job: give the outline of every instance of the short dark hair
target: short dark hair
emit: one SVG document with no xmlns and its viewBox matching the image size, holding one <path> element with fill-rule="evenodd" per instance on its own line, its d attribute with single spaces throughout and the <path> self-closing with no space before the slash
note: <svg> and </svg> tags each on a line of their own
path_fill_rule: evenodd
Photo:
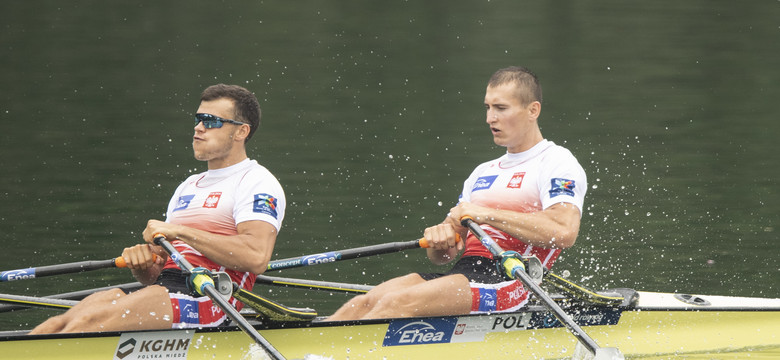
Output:
<svg viewBox="0 0 780 360">
<path fill-rule="evenodd" d="M 488 83 L 488 87 L 495 87 L 510 83 L 514 83 L 517 87 L 518 93 L 517 95 L 522 105 L 528 105 L 534 101 L 542 102 L 542 89 L 537 76 L 528 69 L 524 67 L 516 66 L 512 66 L 506 68 L 500 69 L 492 75 Z"/>
<path fill-rule="evenodd" d="M 203 92 L 201 96 L 201 102 L 206 101 L 212 101 L 222 98 L 226 98 L 232 100 L 234 105 L 234 120 L 250 124 L 250 131 L 246 140 L 249 140 L 260 125 L 261 111 L 258 101 L 254 94 L 245 88 L 237 85 L 216 84 L 208 87 Z"/>
</svg>

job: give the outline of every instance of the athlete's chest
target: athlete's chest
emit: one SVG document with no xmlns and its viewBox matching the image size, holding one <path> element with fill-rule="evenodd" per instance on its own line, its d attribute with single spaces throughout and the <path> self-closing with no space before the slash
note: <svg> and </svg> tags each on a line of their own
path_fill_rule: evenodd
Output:
<svg viewBox="0 0 780 360">
<path fill-rule="evenodd" d="M 485 167 L 476 175 L 476 179 L 470 189 L 470 201 L 476 204 L 491 207 L 521 211 L 529 211 L 541 208 L 539 176 L 540 170 L 536 163 L 531 161 L 518 164 L 503 164 L 497 160 Z"/>
<path fill-rule="evenodd" d="M 178 212 L 194 212 L 199 213 L 208 212 L 223 211 L 232 212 L 235 201 L 237 184 L 229 179 L 217 182 L 209 182 L 201 180 L 197 180 L 189 182 L 184 185 L 179 193 L 172 211 L 174 215 Z"/>
</svg>

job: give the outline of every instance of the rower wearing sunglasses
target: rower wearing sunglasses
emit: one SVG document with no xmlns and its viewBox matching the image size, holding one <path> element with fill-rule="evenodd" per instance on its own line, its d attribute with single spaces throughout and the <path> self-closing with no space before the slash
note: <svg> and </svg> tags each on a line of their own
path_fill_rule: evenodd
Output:
<svg viewBox="0 0 780 360">
<path fill-rule="evenodd" d="M 125 248 L 122 255 L 133 274 L 146 287 L 130 294 L 114 289 L 90 295 L 64 314 L 49 319 L 34 329 L 31 334 L 71 332 L 137 330 L 217 326 L 227 322 L 227 315 L 207 297 L 199 294 L 187 286 L 188 278 L 162 248 L 154 244 L 154 236 L 163 234 L 193 266 L 228 274 L 232 281 L 250 292 L 257 276 L 267 268 L 284 215 L 286 202 L 283 190 L 276 178 L 264 167 L 248 158 L 245 145 L 259 127 L 261 113 L 258 101 L 252 93 L 240 86 L 219 84 L 205 88 L 194 118 L 193 152 L 196 159 L 207 162 L 208 171 L 191 176 L 178 186 L 169 202 L 165 221 L 150 219 L 143 233 L 144 243 Z M 231 297 L 229 303 L 240 310 L 243 304 Z"/>
</svg>

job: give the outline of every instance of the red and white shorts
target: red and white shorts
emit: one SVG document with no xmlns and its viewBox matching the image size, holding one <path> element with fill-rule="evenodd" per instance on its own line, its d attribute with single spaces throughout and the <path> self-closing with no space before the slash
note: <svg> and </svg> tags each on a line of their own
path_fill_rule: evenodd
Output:
<svg viewBox="0 0 780 360">
<path fill-rule="evenodd" d="M 155 283 L 167 288 L 173 311 L 172 328 L 176 329 L 185 328 L 212 327 L 221 325 L 228 321 L 227 315 L 207 296 L 201 296 L 192 292 L 186 285 L 187 280 L 187 276 L 178 270 L 165 269 Z M 236 299 L 231 299 L 231 305 L 235 306 Z"/>
<path fill-rule="evenodd" d="M 177 329 L 186 328 L 211 327 L 218 326 L 227 321 L 227 315 L 208 297 L 203 296 L 199 297 L 194 297 L 187 294 L 169 292 L 173 312 L 172 327 Z"/>
<path fill-rule="evenodd" d="M 529 298 L 529 293 L 519 280 L 507 280 L 498 272 L 495 260 L 479 256 L 467 256 L 461 258 L 448 273 L 418 273 L 424 280 L 430 280 L 440 277 L 455 274 L 462 274 L 469 279 L 472 296 L 471 313 L 489 313 L 514 311 L 526 305 Z"/>
</svg>

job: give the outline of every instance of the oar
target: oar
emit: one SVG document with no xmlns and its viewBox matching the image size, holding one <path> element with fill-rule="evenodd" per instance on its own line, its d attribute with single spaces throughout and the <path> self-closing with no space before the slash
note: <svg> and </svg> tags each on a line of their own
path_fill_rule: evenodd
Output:
<svg viewBox="0 0 780 360">
<path fill-rule="evenodd" d="M 154 242 L 165 249 L 170 255 L 172 260 L 182 269 L 192 274 L 191 281 L 198 292 L 206 295 L 216 304 L 251 338 L 267 352 L 273 358 L 279 360 L 285 360 L 284 356 L 261 335 L 252 326 L 246 319 L 241 316 L 239 312 L 228 303 L 222 296 L 215 287 L 213 279 L 204 272 L 193 272 L 195 269 L 173 245 L 167 241 L 163 234 L 154 234 Z"/>
<path fill-rule="evenodd" d="M 402 242 L 394 242 L 367 246 L 330 252 L 306 255 L 292 258 L 277 260 L 269 262 L 266 271 L 279 270 L 333 262 L 395 252 L 416 248 L 426 248 L 429 246 L 425 237 L 420 239 Z M 457 242 L 461 241 L 460 236 L 457 236 Z"/>
<path fill-rule="evenodd" d="M 122 268 L 127 266 L 123 258 L 121 256 L 113 259 L 92 261 L 84 261 L 69 263 L 43 266 L 3 271 L 0 274 L 0 282 L 6 282 L 29 279 L 47 276 L 58 275 L 83 272 L 107 268 Z"/>
<path fill-rule="evenodd" d="M 268 276 L 264 275 L 259 275 L 257 278 L 257 283 L 269 285 L 288 287 L 302 288 L 318 290 L 333 291 L 362 294 L 367 292 L 373 288 L 374 286 L 334 282 L 310 280 Z"/>
<path fill-rule="evenodd" d="M 78 301 L 72 300 L 55 299 L 49 298 L 4 294 L 0 294 L 0 302 L 15 304 L 23 304 L 27 306 L 50 308 L 69 309 L 79 302 Z"/>
<path fill-rule="evenodd" d="M 602 348 L 554 302 L 552 298 L 532 280 L 525 270 L 525 266 L 517 253 L 512 251 L 505 251 L 469 216 L 465 216 L 461 218 L 461 224 L 470 229 L 472 233 L 476 235 L 484 246 L 492 253 L 495 258 L 500 260 L 505 272 L 512 277 L 519 280 L 536 295 L 566 328 L 593 354 L 595 360 L 608 359 L 624 359 L 622 353 L 616 348 Z"/>
<path fill-rule="evenodd" d="M 83 272 L 109 268 L 126 268 L 127 264 L 122 256 L 111 259 L 103 260 L 94 260 L 34 267 L 22 269 L 9 270 L 0 272 L 0 282 L 6 282 L 30 279 L 48 276 Z M 159 256 L 155 254 L 155 261 Z"/>
<path fill-rule="evenodd" d="M 110 286 L 71 292 L 45 296 L 41 299 L 68 300 L 80 300 L 93 293 L 116 288 L 122 289 L 125 293 L 135 291 L 143 287 L 142 283 L 136 282 L 132 283 L 127 283 L 114 286 Z M 28 309 L 31 305 L 21 305 L 26 303 L 22 301 L 15 301 L 7 299 L 0 299 L 0 302 L 5 302 L 9 303 L 0 305 L 0 312 L 6 312 L 23 309 Z M 40 301 L 41 305 L 37 305 L 43 307 L 50 307 L 45 305 L 45 301 Z M 62 305 L 55 305 L 54 308 L 64 308 Z"/>
</svg>

